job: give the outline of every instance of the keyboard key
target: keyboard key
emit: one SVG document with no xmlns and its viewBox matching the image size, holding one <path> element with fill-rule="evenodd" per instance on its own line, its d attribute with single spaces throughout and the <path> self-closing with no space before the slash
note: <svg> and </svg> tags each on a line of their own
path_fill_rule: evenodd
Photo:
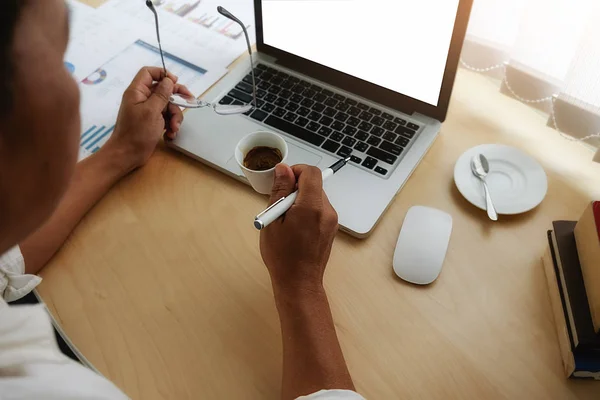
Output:
<svg viewBox="0 0 600 400">
<path fill-rule="evenodd" d="M 303 106 L 310 108 L 315 102 L 312 100 L 305 98 L 300 104 Z"/>
<path fill-rule="evenodd" d="M 398 118 L 398 117 L 394 119 L 394 122 L 400 125 L 406 125 L 407 121 L 401 118 Z"/>
<path fill-rule="evenodd" d="M 285 120 L 289 122 L 294 122 L 296 120 L 297 116 L 297 115 L 292 112 L 288 112 L 284 117 Z"/>
<path fill-rule="evenodd" d="M 264 98 L 264 100 L 271 103 L 275 101 L 277 98 L 277 96 L 269 93 Z"/>
<path fill-rule="evenodd" d="M 395 156 L 380 149 L 375 147 L 370 147 L 367 152 L 368 155 L 389 164 L 393 164 L 397 159 L 397 156 Z"/>
<path fill-rule="evenodd" d="M 335 108 L 336 110 L 345 112 L 350 106 L 348 104 L 339 102 Z"/>
<path fill-rule="evenodd" d="M 266 90 L 271 86 L 271 84 L 265 81 L 261 81 L 257 86 L 258 86 L 258 88 Z"/>
<path fill-rule="evenodd" d="M 260 64 L 260 63 L 256 65 L 255 69 L 261 70 L 265 71 L 263 70 L 266 70 L 267 67 L 263 64 Z"/>
<path fill-rule="evenodd" d="M 281 84 L 281 88 L 282 87 L 287 90 L 291 89 L 291 88 L 296 84 L 289 80 L 287 80 Z"/>
<path fill-rule="evenodd" d="M 340 147 L 341 146 L 340 143 L 338 143 L 332 140 L 328 140 L 323 144 L 322 148 L 333 153 L 335 153 Z"/>
<path fill-rule="evenodd" d="M 346 103 L 352 106 L 356 106 L 358 102 L 355 100 L 348 98 L 345 100 L 345 104 Z"/>
<path fill-rule="evenodd" d="M 327 98 L 328 97 L 321 93 L 319 93 L 314 96 L 313 100 L 318 102 L 320 103 L 324 102 Z"/>
<path fill-rule="evenodd" d="M 324 137 L 301 127 L 295 125 L 272 115 L 265 119 L 264 123 L 270 126 L 280 130 L 289 134 L 297 138 L 305 141 L 314 145 L 319 146 L 325 141 Z"/>
<path fill-rule="evenodd" d="M 322 112 L 326 107 L 321 103 L 315 103 L 312 108 L 314 110 L 318 112 Z"/>
<path fill-rule="evenodd" d="M 287 79 L 291 82 L 295 84 L 296 84 L 300 82 L 300 79 L 296 78 L 298 77 L 291 76 Z"/>
<path fill-rule="evenodd" d="M 268 70 L 262 74 L 261 79 L 261 80 L 265 81 L 269 81 L 273 76 L 272 72 L 271 74 Z"/>
<path fill-rule="evenodd" d="M 352 147 L 357 141 L 356 139 L 348 136 L 347 137 L 346 136 L 342 142 L 344 145 Z"/>
<path fill-rule="evenodd" d="M 226 105 L 228 105 L 232 103 L 233 102 L 233 98 L 226 95 L 219 101 L 219 104 Z"/>
<path fill-rule="evenodd" d="M 327 107 L 323 112 L 323 114 L 328 116 L 331 117 L 335 116 L 337 113 L 338 112 L 334 109 L 330 107 Z"/>
<path fill-rule="evenodd" d="M 345 158 L 351 155 L 352 151 L 352 148 L 346 146 L 342 146 L 342 147 L 337 153 L 339 156 Z"/>
<path fill-rule="evenodd" d="M 235 89 L 232 89 L 228 94 L 228 96 L 238 100 L 244 103 L 249 103 L 252 101 L 253 97 L 248 94 Z"/>
<path fill-rule="evenodd" d="M 327 96 L 333 96 L 333 92 L 329 90 L 325 89 L 323 89 L 321 93 Z"/>
<path fill-rule="evenodd" d="M 374 127 L 371 131 L 370 133 L 374 135 L 379 137 L 382 136 L 383 133 L 385 133 L 385 130 L 381 128 L 378 127 Z"/>
<path fill-rule="evenodd" d="M 330 107 L 335 107 L 337 105 L 338 101 L 330 97 L 323 103 L 326 105 Z"/>
<path fill-rule="evenodd" d="M 382 175 L 386 175 L 388 171 L 385 169 L 379 166 L 378 165 L 375 169 L 375 173 L 376 172 Z"/>
<path fill-rule="evenodd" d="M 253 111 L 253 109 L 249 109 L 249 110 L 243 113 L 244 115 L 249 116 L 250 116 L 250 115 Z"/>
<path fill-rule="evenodd" d="M 257 98 L 261 99 L 265 97 L 267 93 L 266 91 L 261 89 L 257 89 Z"/>
<path fill-rule="evenodd" d="M 298 115 L 304 116 L 308 115 L 310 112 L 310 110 L 304 107 L 301 107 L 296 111 Z"/>
<path fill-rule="evenodd" d="M 235 105 L 244 105 L 246 104 L 238 100 L 234 100 L 233 103 L 230 104 Z"/>
<path fill-rule="evenodd" d="M 274 102 L 275 105 L 281 107 L 283 107 L 289 102 L 285 99 L 281 98 L 277 98 Z"/>
<path fill-rule="evenodd" d="M 353 127 L 347 125 L 341 132 L 347 135 L 353 136 L 357 131 L 357 129 Z"/>
<path fill-rule="evenodd" d="M 397 136 L 397 135 L 393 133 L 388 131 L 383 136 L 384 139 L 389 141 L 392 142 L 396 140 Z"/>
<path fill-rule="evenodd" d="M 381 139 L 375 136 L 372 135 L 368 138 L 367 143 L 374 146 L 378 146 L 381 141 Z"/>
<path fill-rule="evenodd" d="M 309 88 L 311 84 L 309 82 L 302 80 L 300 80 L 299 85 L 303 86 L 305 89 Z"/>
<path fill-rule="evenodd" d="M 289 99 L 292 94 L 292 92 L 288 90 L 285 89 L 280 92 L 279 96 L 285 98 L 285 99 Z"/>
<path fill-rule="evenodd" d="M 353 106 L 346 112 L 350 115 L 356 117 L 361 113 L 361 110 L 357 107 Z"/>
<path fill-rule="evenodd" d="M 334 118 L 339 121 L 343 122 L 347 120 L 349 116 L 341 111 L 337 113 Z"/>
<path fill-rule="evenodd" d="M 268 113 L 273 111 L 275 108 L 274 104 L 266 103 L 260 108 L 264 111 Z"/>
<path fill-rule="evenodd" d="M 279 86 L 273 85 L 267 90 L 271 93 L 275 94 L 279 94 L 282 90 L 283 89 Z"/>
<path fill-rule="evenodd" d="M 389 121 L 388 121 L 384 123 L 383 128 L 384 128 L 391 131 L 395 130 L 397 126 L 397 124 L 393 122 Z"/>
<path fill-rule="evenodd" d="M 377 163 L 377 160 L 371 157 L 368 157 L 363 161 L 362 166 L 363 166 L 369 169 L 373 169 Z"/>
<path fill-rule="evenodd" d="M 269 81 L 269 82 L 273 84 L 274 85 L 281 85 L 284 81 L 284 80 L 277 76 L 276 76 Z"/>
<path fill-rule="evenodd" d="M 317 93 L 311 89 L 307 89 L 303 94 L 306 98 L 311 98 Z"/>
<path fill-rule="evenodd" d="M 308 119 L 303 117 L 298 117 L 300 118 L 296 119 L 295 124 L 302 127 L 306 126 L 309 122 L 309 120 Z"/>
<path fill-rule="evenodd" d="M 356 156 L 352 155 L 350 161 L 354 163 L 360 164 L 362 161 L 362 159 Z"/>
<path fill-rule="evenodd" d="M 333 119 L 331 117 L 323 116 L 319 121 L 322 125 L 329 126 L 333 121 Z"/>
<path fill-rule="evenodd" d="M 377 116 L 381 115 L 382 113 L 379 109 L 372 107 L 369 110 L 369 112 Z"/>
<path fill-rule="evenodd" d="M 396 144 L 400 146 L 404 147 L 408 146 L 410 140 L 402 136 L 399 136 L 395 143 Z"/>
<path fill-rule="evenodd" d="M 373 125 L 367 122 L 362 121 L 359 125 L 358 128 L 367 132 L 370 131 L 373 126 Z"/>
<path fill-rule="evenodd" d="M 333 98 L 340 102 L 345 100 L 347 98 L 341 95 L 336 93 L 337 94 L 334 94 Z"/>
<path fill-rule="evenodd" d="M 272 113 L 275 115 L 279 117 L 282 117 L 287 114 L 287 111 L 283 108 L 279 107 Z"/>
<path fill-rule="evenodd" d="M 298 84 L 291 89 L 293 93 L 300 94 L 305 90 L 304 87 Z"/>
<path fill-rule="evenodd" d="M 344 128 L 344 124 L 338 121 L 335 121 L 331 126 L 332 129 L 340 131 Z"/>
<path fill-rule="evenodd" d="M 285 108 L 290 111 L 296 111 L 299 107 L 300 106 L 296 103 L 290 102 Z"/>
<path fill-rule="evenodd" d="M 368 139 L 369 138 L 369 134 L 363 131 L 359 131 L 355 136 L 358 140 L 364 141 Z"/>
<path fill-rule="evenodd" d="M 390 153 L 395 155 L 399 155 L 403 152 L 403 148 L 385 140 L 379 146 L 379 148 Z"/>
<path fill-rule="evenodd" d="M 250 117 L 259 121 L 263 121 L 268 115 L 269 114 L 261 110 L 254 110 L 254 111 L 250 116 Z"/>
<path fill-rule="evenodd" d="M 234 87 L 237 89 L 247 93 L 252 94 L 253 93 L 253 89 L 252 85 L 248 84 L 244 82 L 240 82 Z"/>
<path fill-rule="evenodd" d="M 278 72 L 277 70 L 271 67 L 267 67 L 266 72 L 272 74 L 272 75 L 276 75 Z"/>
<path fill-rule="evenodd" d="M 322 88 L 320 86 L 313 84 L 310 87 L 310 89 L 316 91 L 314 92 L 318 92 L 322 91 Z"/>
<path fill-rule="evenodd" d="M 282 79 L 286 79 L 290 76 L 289 75 L 282 71 L 278 71 L 277 76 Z"/>
<path fill-rule="evenodd" d="M 317 121 L 321 118 L 321 114 L 317 112 L 313 111 L 308 114 L 307 118 L 313 121 Z"/>
<path fill-rule="evenodd" d="M 357 151 L 364 152 L 370 147 L 365 143 L 359 141 L 354 147 Z"/>
<path fill-rule="evenodd" d="M 385 112 L 382 115 L 383 118 L 387 120 L 391 121 L 395 118 L 392 115 Z"/>
<path fill-rule="evenodd" d="M 309 122 L 309 123 L 306 127 L 307 129 L 311 131 L 316 132 L 319 130 L 320 126 L 318 123 L 314 122 Z"/>
<path fill-rule="evenodd" d="M 346 121 L 346 125 L 347 124 L 351 126 L 356 127 L 361 121 L 355 117 L 352 117 L 352 116 Z"/>
<path fill-rule="evenodd" d="M 331 136 L 331 139 L 339 142 L 343 140 L 344 139 L 344 135 L 339 132 L 333 132 Z"/>
<path fill-rule="evenodd" d="M 413 130 L 403 126 L 399 126 L 395 131 L 395 133 L 403 135 L 409 138 L 412 138 L 415 134 L 416 132 Z"/>
<path fill-rule="evenodd" d="M 375 125 L 378 126 L 382 126 L 385 120 L 383 118 L 376 116 L 372 118 L 370 122 Z"/>
<path fill-rule="evenodd" d="M 367 122 L 369 122 L 372 118 L 373 116 L 374 115 L 366 111 L 364 111 L 360 114 L 359 118 L 364 121 Z"/>
<path fill-rule="evenodd" d="M 362 110 L 367 111 L 369 110 L 369 106 L 363 103 L 361 103 L 359 102 L 357 106 L 358 108 Z"/>
<path fill-rule="evenodd" d="M 413 123 L 408 123 L 407 126 L 409 128 L 415 130 L 415 131 L 419 129 L 419 126 Z"/>
<path fill-rule="evenodd" d="M 325 126 L 323 126 L 319 129 L 318 133 L 326 137 L 330 135 L 333 132 L 332 129 Z"/>
<path fill-rule="evenodd" d="M 265 103 L 265 101 L 258 99 L 257 102 L 257 108 L 261 108 Z"/>
<path fill-rule="evenodd" d="M 299 103 L 304 99 L 299 95 L 297 94 L 292 94 L 289 99 L 294 102 Z"/>
</svg>

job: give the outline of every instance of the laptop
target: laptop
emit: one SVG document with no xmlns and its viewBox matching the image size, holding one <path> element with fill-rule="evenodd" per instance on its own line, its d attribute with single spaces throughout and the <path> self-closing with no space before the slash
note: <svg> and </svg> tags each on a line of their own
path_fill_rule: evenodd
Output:
<svg viewBox="0 0 600 400">
<path fill-rule="evenodd" d="M 473 0 L 254 0 L 258 52 L 254 56 L 254 68 L 258 92 L 258 107 L 245 115 L 218 116 L 211 108 L 192 109 L 187 112 L 179 134 L 170 146 L 234 178 L 247 183 L 234 158 L 234 149 L 239 140 L 248 133 L 260 130 L 274 131 L 286 139 L 289 147 L 288 164 L 311 164 L 323 170 L 341 158 L 351 157 L 351 162 L 325 183 L 324 189 L 338 214 L 341 229 L 356 237 L 365 238 L 369 235 L 435 140 L 445 119 Z M 206 101 L 224 104 L 246 104 L 252 101 L 252 77 L 249 64 L 241 62 L 225 77 L 203 96 Z M 249 215 L 249 225 L 254 217 Z"/>
</svg>

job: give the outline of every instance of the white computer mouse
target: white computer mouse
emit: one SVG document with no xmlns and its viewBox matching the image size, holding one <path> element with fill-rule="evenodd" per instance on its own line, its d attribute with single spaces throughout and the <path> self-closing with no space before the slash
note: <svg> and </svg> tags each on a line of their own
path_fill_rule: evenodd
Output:
<svg viewBox="0 0 600 400">
<path fill-rule="evenodd" d="M 452 217 L 445 212 L 432 208 L 421 206 L 414 206 L 409 209 L 403 223 L 394 254 L 393 265 L 394 271 L 401 279 L 415 284 L 424 285 L 429 284 L 436 280 L 441 271 L 448 247 L 452 229 Z"/>
</svg>

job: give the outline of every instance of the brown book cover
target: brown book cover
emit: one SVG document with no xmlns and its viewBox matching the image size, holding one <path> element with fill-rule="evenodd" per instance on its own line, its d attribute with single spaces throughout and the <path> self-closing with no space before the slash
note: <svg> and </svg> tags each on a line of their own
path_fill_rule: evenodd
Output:
<svg viewBox="0 0 600 400">
<path fill-rule="evenodd" d="M 596 332 L 600 332 L 600 201 L 591 202 L 578 222 L 575 228 L 575 236 L 578 254 L 580 261 L 585 286 L 588 297 L 592 321 Z"/>
</svg>

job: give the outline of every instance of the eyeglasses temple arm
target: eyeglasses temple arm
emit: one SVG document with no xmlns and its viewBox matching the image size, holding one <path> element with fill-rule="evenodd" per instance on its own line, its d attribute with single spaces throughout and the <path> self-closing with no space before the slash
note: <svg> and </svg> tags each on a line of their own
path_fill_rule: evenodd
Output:
<svg viewBox="0 0 600 400">
<path fill-rule="evenodd" d="M 153 12 L 155 20 L 156 31 L 158 42 L 161 59 L 165 76 L 167 78 L 168 74 L 165 63 L 164 58 L 161 42 L 160 36 L 159 25 L 158 13 L 157 12 L 152 1 L 150 0 L 146 0 L 146 6 Z"/>
<path fill-rule="evenodd" d="M 255 76 L 254 70 L 253 55 L 249 38 L 246 27 L 244 25 L 241 21 L 222 6 L 218 6 L 217 10 L 220 14 L 233 21 L 240 25 L 243 31 L 247 45 L 248 52 L 250 57 L 251 69 L 252 78 L 253 82 L 253 97 L 254 107 L 257 108 L 257 98 Z"/>
</svg>

